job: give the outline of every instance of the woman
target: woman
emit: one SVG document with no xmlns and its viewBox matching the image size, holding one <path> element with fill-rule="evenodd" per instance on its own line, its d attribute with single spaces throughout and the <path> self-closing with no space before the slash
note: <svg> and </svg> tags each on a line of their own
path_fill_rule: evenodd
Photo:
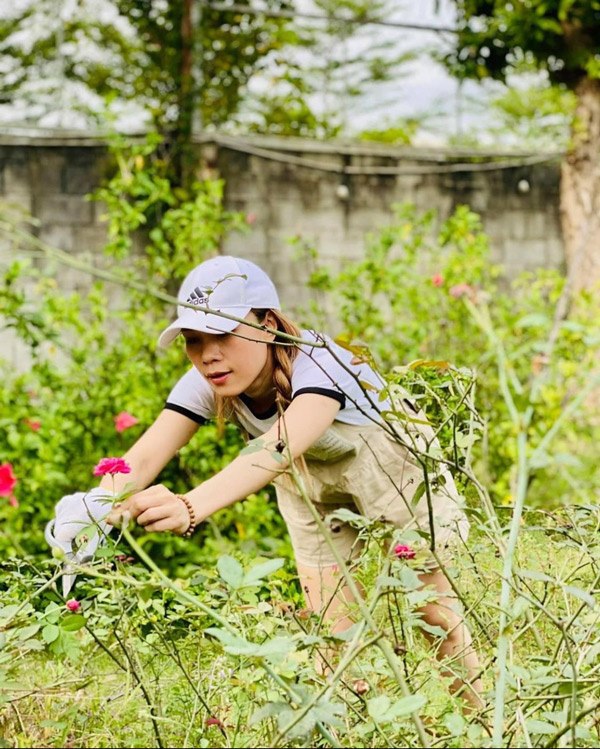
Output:
<svg viewBox="0 0 600 749">
<path fill-rule="evenodd" d="M 427 559 L 420 576 L 423 586 L 432 588 L 438 595 L 420 609 L 424 622 L 442 628 L 447 635 L 435 643 L 439 659 L 454 658 L 461 664 L 463 678 L 456 678 L 452 686 L 471 707 L 481 707 L 478 658 L 448 582 L 438 563 L 441 554 L 449 554 L 457 541 L 467 539 L 468 523 L 451 475 L 444 468 L 429 478 L 429 490 L 423 491 L 424 472 L 414 454 L 437 444 L 423 415 L 405 398 L 392 406 L 403 409 L 408 427 L 400 432 L 387 425 L 379 414 L 393 405 L 377 397 L 384 383 L 369 366 L 319 333 L 299 329 L 282 314 L 276 288 L 262 269 L 245 259 L 221 256 L 206 261 L 192 270 L 180 287 L 177 319 L 160 336 L 159 345 L 166 346 L 181 336 L 192 367 L 176 384 L 156 420 L 124 456 L 132 473 L 104 478 L 99 489 L 87 494 L 117 492 L 130 485 L 135 493 L 112 510 L 106 521 L 116 526 L 126 514 L 148 531 L 169 531 L 188 537 L 208 516 L 274 482 L 280 511 L 288 527 L 307 605 L 327 618 L 334 633 L 352 625 L 349 608 L 353 598 L 346 586 L 339 586 L 338 562 L 356 557 L 360 549 L 357 529 L 330 515 L 343 507 L 373 520 L 382 519 L 401 529 L 417 529 L 429 537 Z M 214 418 L 233 421 L 252 438 L 252 449 L 243 450 L 227 467 L 181 496 L 151 482 L 205 421 Z M 56 521 L 55 534 L 68 544 L 78 531 Z"/>
</svg>

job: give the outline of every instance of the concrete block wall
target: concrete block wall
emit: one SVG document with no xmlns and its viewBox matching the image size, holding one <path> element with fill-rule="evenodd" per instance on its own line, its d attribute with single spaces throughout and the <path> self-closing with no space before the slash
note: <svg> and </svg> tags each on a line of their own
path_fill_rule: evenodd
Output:
<svg viewBox="0 0 600 749">
<path fill-rule="evenodd" d="M 301 167 L 228 148 L 227 143 L 218 150 L 218 171 L 226 178 L 226 202 L 230 207 L 252 214 L 255 219 L 250 237 L 232 235 L 226 240 L 225 250 L 263 261 L 292 305 L 306 303 L 307 293 L 302 286 L 310 271 L 306 263 L 295 260 L 288 239 L 296 236 L 318 247 L 320 256 L 335 267 L 362 256 L 366 233 L 384 227 L 392 218 L 394 204 L 413 202 L 419 211 L 436 210 L 441 222 L 461 204 L 466 204 L 481 215 L 484 228 L 490 239 L 493 262 L 502 265 L 507 282 L 523 271 L 541 266 L 563 269 L 564 257 L 559 221 L 559 164 L 523 166 L 495 170 L 450 172 L 441 153 L 437 165 L 440 173 L 404 174 L 349 174 L 342 179 L 340 174 Z M 417 172 L 425 165 L 435 171 L 436 163 L 420 161 L 418 152 L 411 152 L 410 157 L 380 155 L 376 149 L 354 147 L 351 155 L 331 146 L 328 151 L 320 144 L 311 149 L 295 149 L 289 144 L 284 152 L 291 158 L 331 165 L 332 159 L 350 166 L 355 170 L 396 167 Z M 342 180 L 350 193 L 347 200 L 339 199 L 337 190 Z M 529 189 L 525 193 L 518 187 L 524 179 Z"/>
<path fill-rule="evenodd" d="M 224 241 L 223 251 L 256 260 L 271 274 L 290 310 L 308 300 L 304 284 L 309 274 L 309 263 L 299 259 L 290 241 L 294 237 L 318 246 L 320 257 L 339 270 L 346 261 L 362 257 L 365 234 L 390 223 L 394 203 L 413 202 L 420 211 L 436 209 L 441 222 L 460 204 L 467 204 L 481 215 L 485 231 L 490 237 L 493 261 L 504 266 L 507 280 L 524 270 L 541 266 L 563 269 L 564 257 L 559 222 L 559 166 L 553 163 L 479 171 L 450 171 L 447 166 L 458 159 L 447 154 L 352 143 L 317 143 L 309 141 L 256 137 L 237 141 L 217 136 L 198 144 L 208 166 L 226 181 L 225 201 L 228 208 L 253 215 L 248 234 L 233 234 Z M 108 163 L 106 146 L 94 138 L 68 137 L 56 134 L 51 137 L 0 136 L 0 202 L 9 203 L 30 213 L 38 221 L 37 236 L 49 244 L 99 263 L 107 227 L 102 220 L 103 206 L 85 199 L 99 185 Z M 57 274 L 60 288 L 85 292 L 91 280 L 86 275 L 64 268 Z M 23 354 L 0 325 L 0 351 L 23 366 Z M 8 241 L 0 235 L 0 269 L 15 256 Z M 342 182 L 348 189 L 348 198 L 343 200 L 338 192 Z M 342 176 L 338 170 L 344 165 L 353 173 Z M 527 180 L 528 191 L 519 190 L 520 181 Z M 404 173 L 385 173 L 398 168 Z"/>
</svg>

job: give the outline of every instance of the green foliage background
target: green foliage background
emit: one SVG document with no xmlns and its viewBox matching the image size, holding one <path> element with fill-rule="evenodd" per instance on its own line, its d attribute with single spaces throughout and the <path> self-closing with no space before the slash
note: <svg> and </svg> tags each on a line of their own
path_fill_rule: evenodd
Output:
<svg viewBox="0 0 600 749">
<path fill-rule="evenodd" d="M 154 142 L 131 149 L 115 148 L 116 175 L 97 192 L 108 211 L 109 239 L 101 265 L 121 277 L 121 294 L 115 301 L 106 282 L 95 281 L 86 295 L 59 292 L 57 252 L 40 244 L 6 208 L 0 216 L 0 229 L 12 239 L 16 258 L 4 274 L 0 294 L 3 325 L 13 328 L 31 358 L 31 367 L 19 374 L 4 360 L 0 362 L 0 461 L 13 464 L 18 507 L 0 499 L 0 634 L 0 728 L 10 743 L 38 741 L 51 745 L 134 745 L 293 746 L 305 741 L 354 746 L 421 745 L 409 716 L 416 711 L 427 718 L 445 746 L 487 746 L 487 735 L 479 723 L 466 720 L 444 687 L 447 680 L 419 635 L 425 627 L 416 612 L 424 597 L 414 568 L 384 553 L 390 530 L 375 523 L 363 524 L 370 551 L 356 573 L 368 592 L 381 629 L 375 641 L 328 687 L 312 667 L 315 649 L 348 646 L 348 637 L 331 637 L 320 619 L 304 610 L 285 530 L 269 489 L 233 506 L 206 522 L 191 542 L 167 535 L 135 533 L 105 546 L 75 588 L 81 611 L 67 612 L 56 583 L 60 562 L 50 556 L 42 531 L 60 495 L 92 487 L 91 469 L 101 456 L 122 454 L 157 415 L 173 383 L 188 367 L 180 347 L 158 353 L 154 344 L 171 311 L 152 291 L 173 291 L 192 264 L 217 251 L 225 232 L 247 230 L 243 217 L 223 210 L 220 182 L 174 187 Z M 450 568 L 485 662 L 486 691 L 494 701 L 496 642 L 511 640 L 511 658 L 504 663 L 509 699 L 503 729 L 506 746 L 518 745 L 526 733 L 533 746 L 553 746 L 568 733 L 568 746 L 596 746 L 592 716 L 597 703 L 597 632 L 598 538 L 596 449 L 599 425 L 588 403 L 600 345 L 598 301 L 592 292 L 571 297 L 568 319 L 555 313 L 566 287 L 560 274 L 543 270 L 524 275 L 510 288 L 489 260 L 489 246 L 477 216 L 463 206 L 445 221 L 400 205 L 389 225 L 366 237 L 364 258 L 335 271 L 321 262 L 317 249 L 297 240 L 297 251 L 312 267 L 313 304 L 299 314 L 302 322 L 327 330 L 333 309 L 343 332 L 338 341 L 382 368 L 390 395 L 401 385 L 425 408 L 468 501 L 472 524 L 469 543 Z M 221 469 L 242 447 L 238 433 L 206 425 L 158 477 L 175 491 L 183 491 Z M 498 587 L 505 539 L 516 510 L 515 484 L 523 460 L 529 461 L 521 539 L 511 552 L 515 591 L 505 627 L 498 624 Z M 405 696 L 376 642 L 390 642 L 413 693 Z M 527 455 L 517 452 L 522 429 L 510 404 L 520 413 L 530 412 Z M 118 435 L 114 416 L 126 409 L 141 423 Z M 356 672 L 368 681 L 373 693 L 361 696 L 349 685 Z M 74 689 L 86 710 L 72 706 Z"/>
</svg>

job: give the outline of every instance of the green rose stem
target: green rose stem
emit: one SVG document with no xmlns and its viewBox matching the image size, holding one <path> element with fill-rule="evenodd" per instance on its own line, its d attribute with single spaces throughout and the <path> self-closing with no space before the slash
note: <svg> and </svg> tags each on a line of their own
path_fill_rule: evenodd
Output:
<svg viewBox="0 0 600 749">
<path fill-rule="evenodd" d="M 182 590 L 167 577 L 134 539 L 130 531 L 125 526 L 122 530 L 123 536 L 131 547 L 142 561 L 158 576 L 161 586 L 170 589 L 178 599 L 200 610 L 215 621 L 232 635 L 237 636 L 237 631 L 231 626 L 227 620 L 200 601 L 194 596 Z M 261 666 L 290 698 L 298 704 L 302 704 L 302 699 L 271 667 L 264 658 L 259 656 L 258 660 Z M 336 749 L 341 749 L 341 746 L 327 728 L 319 721 L 317 727 L 322 736 Z"/>
</svg>

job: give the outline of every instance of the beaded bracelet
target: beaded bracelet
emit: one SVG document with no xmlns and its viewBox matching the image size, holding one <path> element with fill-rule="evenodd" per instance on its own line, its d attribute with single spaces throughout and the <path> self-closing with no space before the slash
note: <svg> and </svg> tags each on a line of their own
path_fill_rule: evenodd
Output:
<svg viewBox="0 0 600 749">
<path fill-rule="evenodd" d="M 182 534 L 181 534 L 183 538 L 190 538 L 193 534 L 196 528 L 196 519 L 195 512 L 191 503 L 189 499 L 185 496 L 180 494 L 175 494 L 185 505 L 188 511 L 190 523 L 186 531 Z"/>
</svg>

